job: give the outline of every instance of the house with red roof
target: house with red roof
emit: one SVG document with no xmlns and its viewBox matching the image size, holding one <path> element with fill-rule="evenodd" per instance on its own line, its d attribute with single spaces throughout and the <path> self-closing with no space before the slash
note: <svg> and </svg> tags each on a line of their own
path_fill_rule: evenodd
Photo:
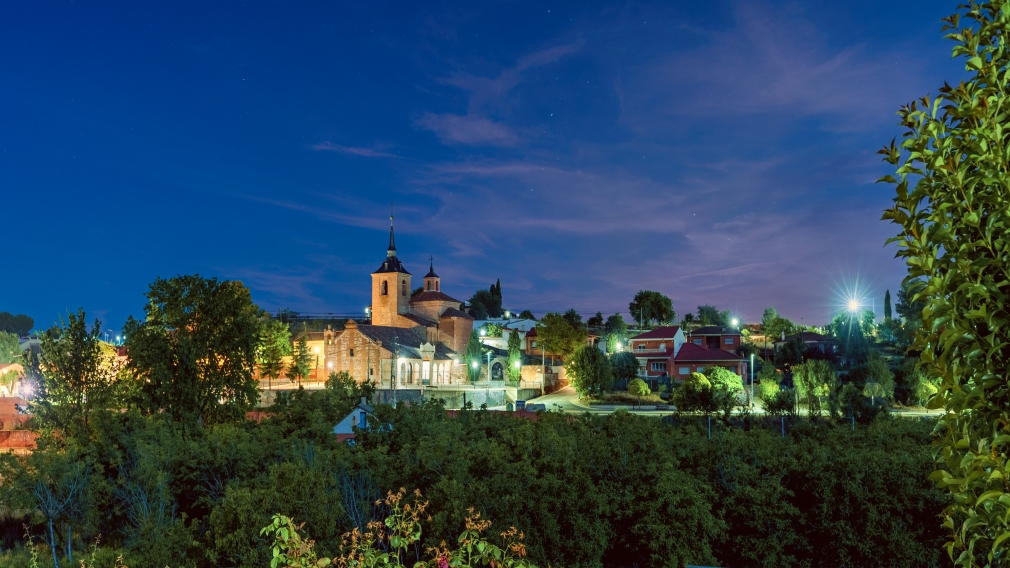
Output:
<svg viewBox="0 0 1010 568">
<path fill-rule="evenodd" d="M 686 338 L 680 326 L 661 326 L 631 338 L 629 348 L 639 361 L 639 374 L 644 377 L 660 377 L 668 374 L 669 361 L 686 342 Z"/>
<path fill-rule="evenodd" d="M 726 368 L 742 376 L 746 376 L 746 360 L 735 352 L 740 343 L 740 333 L 734 329 L 711 326 L 700 328 L 686 336 L 680 326 L 661 326 L 630 339 L 630 349 L 639 362 L 639 375 L 645 378 L 657 378 L 667 375 L 681 381 L 693 372 L 702 372 L 716 366 Z"/>
</svg>

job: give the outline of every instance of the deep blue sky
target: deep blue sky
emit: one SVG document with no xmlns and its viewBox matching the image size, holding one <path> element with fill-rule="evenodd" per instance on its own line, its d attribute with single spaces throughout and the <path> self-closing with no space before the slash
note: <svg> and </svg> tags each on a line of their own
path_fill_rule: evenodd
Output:
<svg viewBox="0 0 1010 568">
<path fill-rule="evenodd" d="M 939 19 L 955 9 L 957 1 L 651 2 L 156 2 L 37 1 L 0 3 L 0 207 L 6 228 L 0 310 L 30 314 L 42 328 L 66 310 L 83 307 L 113 328 L 142 311 L 146 287 L 155 277 L 189 273 L 244 280 L 261 306 L 311 312 L 360 312 L 369 301 L 369 276 L 385 255 L 390 201 L 395 202 L 398 250 L 409 270 L 422 277 L 432 254 L 446 291 L 462 300 L 500 278 L 507 308 L 622 312 L 637 289 L 655 289 L 670 296 L 679 315 L 707 302 L 756 320 L 767 304 L 807 325 L 827 322 L 842 290 L 856 281 L 878 300 L 898 286 L 905 270 L 884 242 L 895 230 L 878 218 L 890 201 L 890 188 L 872 182 L 885 171 L 874 151 L 899 133 L 894 112 L 900 105 L 964 74 L 940 33 Z"/>
</svg>

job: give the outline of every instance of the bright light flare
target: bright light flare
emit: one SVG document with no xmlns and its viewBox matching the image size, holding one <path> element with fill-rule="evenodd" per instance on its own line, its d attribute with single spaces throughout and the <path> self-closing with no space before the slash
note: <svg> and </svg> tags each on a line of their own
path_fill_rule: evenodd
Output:
<svg viewBox="0 0 1010 568">
<path fill-rule="evenodd" d="M 733 318 L 731 322 L 732 327 L 736 327 L 739 325 L 739 321 L 737 318 Z"/>
<path fill-rule="evenodd" d="M 847 309 L 851 312 L 856 312 L 859 310 L 860 304 L 859 300 L 855 299 L 850 299 L 847 304 Z"/>
</svg>

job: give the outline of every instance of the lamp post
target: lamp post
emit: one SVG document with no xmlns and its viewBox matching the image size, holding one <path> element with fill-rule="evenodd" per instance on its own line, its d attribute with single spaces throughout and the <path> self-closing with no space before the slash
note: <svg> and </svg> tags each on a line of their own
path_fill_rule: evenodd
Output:
<svg viewBox="0 0 1010 568">
<path fill-rule="evenodd" d="M 754 355 L 755 354 L 751 353 L 750 358 L 750 374 L 751 398 L 750 400 L 751 404 L 751 408 L 754 408 Z"/>
<path fill-rule="evenodd" d="M 486 403 L 489 409 L 490 407 L 490 389 L 491 373 L 491 369 L 490 365 L 492 352 L 489 350 L 487 353 L 488 362 L 487 367 L 487 375 L 486 398 Z"/>
</svg>

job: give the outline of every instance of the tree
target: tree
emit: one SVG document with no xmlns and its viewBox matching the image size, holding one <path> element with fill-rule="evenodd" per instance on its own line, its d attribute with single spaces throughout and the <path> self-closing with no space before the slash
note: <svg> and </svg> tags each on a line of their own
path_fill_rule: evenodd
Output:
<svg viewBox="0 0 1010 568">
<path fill-rule="evenodd" d="M 508 366 L 507 373 L 510 379 L 514 383 L 518 383 L 521 378 L 522 354 L 522 339 L 520 339 L 520 333 L 517 329 L 510 332 L 507 344 L 508 354 Z"/>
<path fill-rule="evenodd" d="M 476 319 L 480 319 L 497 318 L 502 316 L 502 300 L 500 295 L 497 295 L 490 290 L 477 290 L 469 301 L 470 307 L 469 314 Z"/>
<path fill-rule="evenodd" d="M 601 328 L 604 324 L 604 319 L 601 312 L 598 311 L 595 315 L 589 318 L 586 323 L 588 327 L 593 328 Z"/>
<path fill-rule="evenodd" d="M 885 291 L 884 304 L 884 318 L 885 322 L 890 322 L 892 317 L 891 297 L 889 289 Z"/>
<path fill-rule="evenodd" d="M 69 313 L 66 321 L 60 320 L 58 336 L 54 338 L 47 334 L 40 337 L 40 350 L 37 362 L 29 361 L 31 350 L 26 353 L 25 367 L 38 373 L 37 392 L 29 403 L 29 411 L 42 429 L 50 432 L 59 431 L 67 438 L 85 433 L 94 410 L 110 408 L 113 402 L 113 387 L 119 368 L 114 353 L 104 349 L 100 338 L 101 322 L 96 319 L 90 331 L 87 326 L 85 312 L 81 309 L 75 314 Z"/>
<path fill-rule="evenodd" d="M 580 328 L 584 326 L 581 315 L 573 308 L 566 311 L 563 316 L 566 321 L 571 325 L 576 328 Z"/>
<path fill-rule="evenodd" d="M 476 384 L 480 376 L 481 361 L 483 354 L 483 349 L 478 332 L 476 330 L 472 330 L 463 353 L 463 360 L 466 366 L 467 374 L 468 378 L 472 384 Z"/>
<path fill-rule="evenodd" d="M 124 328 L 129 361 L 127 367 L 137 385 L 133 403 L 143 412 L 149 414 L 164 412 L 177 421 L 210 423 L 242 418 L 258 399 L 257 385 L 252 375 L 260 329 L 259 310 L 252 300 L 248 289 L 237 281 L 222 281 L 192 275 L 157 280 L 150 286 L 145 318 L 142 322 L 130 317 Z"/>
<path fill-rule="evenodd" d="M 526 319 L 535 321 L 537 319 L 531 311 L 527 309 L 521 311 L 518 317 L 521 319 Z"/>
<path fill-rule="evenodd" d="M 725 320 L 725 316 L 729 312 L 720 312 L 716 307 L 709 305 L 702 305 L 697 307 L 697 321 L 703 326 L 715 325 L 716 326 L 726 326 L 729 322 Z"/>
<path fill-rule="evenodd" d="M 834 369 L 828 361 L 816 359 L 812 359 L 792 368 L 794 384 L 799 397 L 807 402 L 810 416 L 820 413 L 822 398 L 829 397 L 835 392 L 837 385 L 837 376 Z"/>
<path fill-rule="evenodd" d="M 284 370 L 283 358 L 291 353 L 290 329 L 288 324 L 272 318 L 264 325 L 260 334 L 257 350 L 257 360 L 261 375 L 269 380 L 278 379 Z"/>
<path fill-rule="evenodd" d="M 615 313 L 607 318 L 604 327 L 604 332 L 609 335 L 615 335 L 620 338 L 626 338 L 628 327 L 620 313 Z"/>
<path fill-rule="evenodd" d="M 28 336 L 34 325 L 34 320 L 30 317 L 23 314 L 14 315 L 8 312 L 0 312 L 0 331 L 11 333 L 20 336 Z"/>
<path fill-rule="evenodd" d="M 1010 292 L 1007 272 L 1010 187 L 1007 183 L 1010 159 L 1006 149 L 1006 101 L 1010 99 L 1010 84 L 1004 79 L 1010 56 L 1005 44 L 1010 28 L 1006 15 L 1010 7 L 1005 0 L 984 0 L 962 5 L 957 13 L 943 20 L 947 39 L 954 41 L 953 56 L 963 58 L 968 77 L 955 87 L 944 84 L 936 98 L 923 97 L 898 111 L 904 132 L 900 146 L 893 141 L 880 151 L 886 162 L 896 167 L 896 173 L 881 180 L 895 185 L 894 206 L 883 215 L 900 227 L 895 242 L 910 271 L 906 283 L 918 280 L 927 283 L 904 302 L 925 301 L 921 325 L 913 344 L 930 376 L 942 380 L 930 406 L 946 409 L 935 430 L 941 465 L 931 478 L 952 493 L 944 514 L 944 526 L 951 532 L 950 555 L 957 565 L 1004 564 L 1010 549 L 1010 519 L 1007 515 L 1005 480 L 991 473 L 1010 468 L 1010 451 L 1003 426 L 1010 400 L 1006 370 L 1010 365 L 1010 306 L 1006 300 Z"/>
<path fill-rule="evenodd" d="M 775 360 L 775 364 L 782 367 L 787 367 L 791 368 L 792 366 L 802 364 L 804 360 L 804 356 L 806 345 L 800 336 L 777 346 L 774 353 Z"/>
<path fill-rule="evenodd" d="M 536 327 L 538 345 L 547 353 L 557 355 L 564 359 L 572 355 L 579 346 L 585 344 L 587 336 L 586 330 L 580 327 L 575 327 L 564 317 L 556 313 L 547 313 L 538 323 Z"/>
<path fill-rule="evenodd" d="M 704 374 L 695 372 L 690 374 L 671 394 L 671 400 L 679 411 L 689 412 L 696 411 L 712 412 L 718 409 L 715 399 L 713 386 Z"/>
<path fill-rule="evenodd" d="M 797 327 L 794 323 L 787 319 L 780 316 L 774 308 L 770 306 L 764 310 L 762 317 L 762 329 L 765 336 L 772 342 L 781 340 L 782 336 L 788 336 L 796 333 Z"/>
<path fill-rule="evenodd" d="M 739 405 L 739 393 L 744 391 L 742 379 L 739 375 L 723 367 L 713 367 L 708 370 L 707 378 L 712 386 L 715 407 L 722 410 L 727 417 L 734 408 Z"/>
<path fill-rule="evenodd" d="M 307 339 L 308 332 L 304 329 L 295 343 L 292 349 L 291 362 L 287 370 L 288 377 L 291 379 L 297 379 L 300 387 L 303 379 L 307 378 L 312 369 L 313 355 L 308 346 Z"/>
<path fill-rule="evenodd" d="M 629 380 L 633 379 L 638 375 L 639 365 L 637 358 L 631 352 L 619 352 L 610 356 L 610 359 L 613 375 L 616 380 Z"/>
<path fill-rule="evenodd" d="M 671 299 L 659 292 L 647 290 L 640 290 L 629 304 L 629 310 L 633 318 L 643 327 L 651 322 L 662 323 L 673 322 L 676 318 Z"/>
<path fill-rule="evenodd" d="M 860 325 L 862 333 L 865 337 L 873 336 L 876 331 L 875 314 L 869 310 L 863 310 L 860 321 Z"/>
<path fill-rule="evenodd" d="M 628 393 L 634 396 L 643 397 L 652 393 L 648 385 L 643 379 L 635 378 L 628 382 Z"/>
<path fill-rule="evenodd" d="M 873 384 L 877 386 L 870 388 L 875 394 L 867 394 L 864 396 L 891 398 L 893 397 L 895 387 L 894 376 L 888 365 L 886 360 L 875 350 L 871 350 L 868 355 L 865 365 L 865 375 L 866 384 Z"/>
<path fill-rule="evenodd" d="M 4 331 L 0 331 L 0 364 L 9 364 L 17 362 L 21 359 L 21 350 L 19 346 L 19 339 L 18 335 Z"/>
<path fill-rule="evenodd" d="M 566 371 L 570 376 L 572 385 L 580 397 L 592 396 L 598 397 L 611 391 L 613 384 L 613 375 L 610 360 L 596 348 L 588 345 L 583 345 L 574 351 L 572 356 L 565 365 Z"/>
</svg>

